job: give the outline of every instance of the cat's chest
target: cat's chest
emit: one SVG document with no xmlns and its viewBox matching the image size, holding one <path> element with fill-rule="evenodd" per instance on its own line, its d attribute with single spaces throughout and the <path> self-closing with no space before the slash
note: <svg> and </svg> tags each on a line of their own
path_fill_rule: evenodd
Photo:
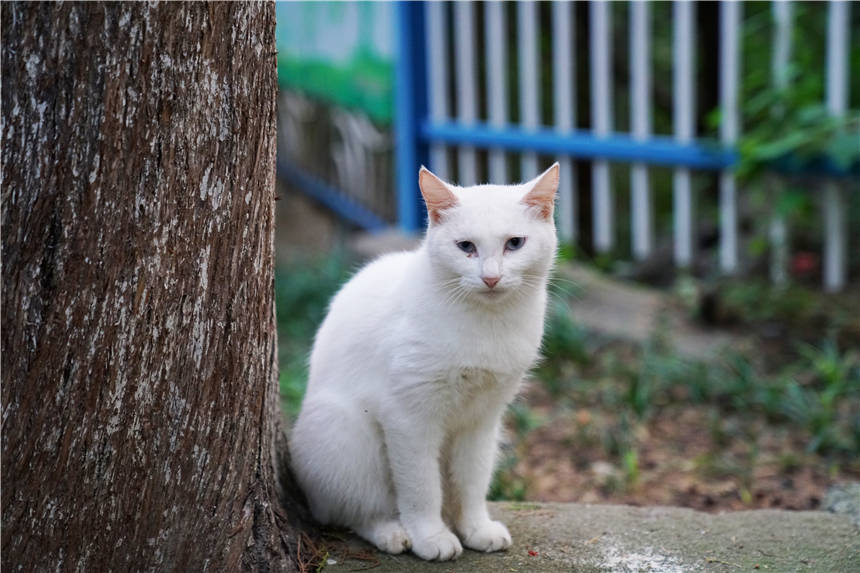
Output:
<svg viewBox="0 0 860 573">
<path fill-rule="evenodd" d="M 500 407 L 510 401 L 516 393 L 519 386 L 520 378 L 519 374 L 500 373 L 480 368 L 468 367 L 450 370 L 446 385 L 451 401 L 446 408 L 448 415 L 448 425 L 460 425 L 464 423 L 469 424 L 491 413 L 497 413 Z"/>
<path fill-rule="evenodd" d="M 470 393 L 479 394 L 483 392 L 491 390 L 498 383 L 499 374 L 495 372 L 481 368 L 473 367 L 466 367 L 452 370 L 449 374 L 450 383 L 459 390 L 465 393 Z"/>
<path fill-rule="evenodd" d="M 479 382 L 486 378 L 488 372 L 507 373 L 528 369 L 537 357 L 541 336 L 541 321 L 521 319 L 517 321 L 484 321 L 467 322 L 447 331 L 446 335 L 440 337 L 445 353 L 452 358 L 453 365 L 465 378 Z"/>
</svg>

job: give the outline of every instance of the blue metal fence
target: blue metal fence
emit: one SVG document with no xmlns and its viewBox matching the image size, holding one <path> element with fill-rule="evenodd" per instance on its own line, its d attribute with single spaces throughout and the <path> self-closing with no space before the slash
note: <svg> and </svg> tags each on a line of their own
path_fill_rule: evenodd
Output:
<svg viewBox="0 0 860 573">
<path fill-rule="evenodd" d="M 692 264 L 694 224 L 691 170 L 709 170 L 720 174 L 720 267 L 727 275 L 737 270 L 739 262 L 738 196 L 733 168 L 739 155 L 732 149 L 740 136 L 739 82 L 743 3 L 721 2 L 719 76 L 721 117 L 720 142 L 706 142 L 695 138 L 694 2 L 675 2 L 673 13 L 673 136 L 653 135 L 650 127 L 652 78 L 648 68 L 652 27 L 649 3 L 630 2 L 631 134 L 612 130 L 612 9 L 604 2 L 589 3 L 591 131 L 575 130 L 573 115 L 563 110 L 576 108 L 570 87 L 557 82 L 574 80 L 559 65 L 573 66 L 574 41 L 557 35 L 572 34 L 574 11 L 562 1 L 553 3 L 552 17 L 566 20 L 552 23 L 553 78 L 538 78 L 539 19 L 533 2 L 517 2 L 516 57 L 507 55 L 507 41 L 493 47 L 489 41 L 507 40 L 503 9 L 496 3 L 484 3 L 485 22 L 476 22 L 473 4 L 466 2 L 441 3 L 401 2 L 397 4 L 396 151 L 399 227 L 410 234 L 423 228 L 423 213 L 417 183 L 418 168 L 432 158 L 431 168 L 444 178 L 451 178 L 445 147 L 457 149 L 459 183 L 469 185 L 476 179 L 475 148 L 489 150 L 489 172 L 499 172 L 505 151 L 522 153 L 522 180 L 537 174 L 536 154 L 592 160 L 593 243 L 598 253 L 614 249 L 613 186 L 608 162 L 631 163 L 631 252 L 639 259 L 649 256 L 652 249 L 653 218 L 648 166 L 669 166 L 675 170 L 673 216 L 676 265 L 683 267 Z M 836 0 L 829 5 L 828 22 L 841 41 L 829 41 L 827 54 L 828 100 L 842 103 L 830 106 L 836 115 L 846 110 L 849 6 Z M 832 216 L 844 210 L 844 194 L 828 190 L 823 203 L 826 222 L 824 264 L 825 287 L 835 291 L 845 284 L 847 236 L 844 217 Z M 477 67 L 474 63 L 479 26 L 484 26 L 488 115 L 486 123 L 476 117 Z M 562 218 L 558 227 L 563 240 L 574 240 L 578 234 L 572 215 L 577 193 L 570 175 L 560 198 Z M 506 60 L 519 62 L 519 124 L 510 123 L 504 93 L 508 90 Z M 792 29 L 788 3 L 774 2 L 774 43 L 785 46 Z M 542 127 L 539 118 L 540 86 L 552 87 L 556 126 Z M 836 177 L 857 175 L 825 161 L 803 168 Z M 787 234 L 771 232 L 772 250 L 784 264 Z M 784 49 L 775 49 L 774 70 L 778 77 L 790 63 Z M 798 171 L 789 157 L 773 166 L 776 170 Z M 449 50 L 453 50 L 454 72 L 446 70 Z M 782 222 L 776 211 L 770 215 L 776 229 Z M 777 283 L 785 279 L 778 269 L 771 273 Z M 447 21 L 453 22 L 453 34 L 448 34 Z M 447 115 L 451 108 L 457 108 L 456 118 Z"/>
<path fill-rule="evenodd" d="M 410 234 L 423 230 L 425 215 L 417 183 L 419 166 L 427 165 L 442 177 L 464 185 L 476 184 L 486 150 L 486 173 L 493 182 L 508 183 L 509 154 L 518 154 L 521 180 L 538 174 L 538 153 L 559 159 L 563 175 L 557 212 L 560 239 L 570 243 L 583 239 L 577 226 L 578 193 L 590 193 L 592 244 L 597 252 L 608 252 L 616 248 L 616 186 L 630 187 L 630 252 L 635 259 L 650 257 L 655 247 L 654 203 L 650 170 L 659 166 L 672 168 L 672 239 L 675 265 L 683 268 L 694 264 L 696 231 L 694 173 L 719 174 L 719 269 L 731 275 L 740 265 L 739 196 L 734 170 L 740 157 L 734 148 L 742 134 L 739 100 L 744 3 L 719 3 L 718 97 L 721 115 L 719 142 L 697 138 L 696 39 L 696 2 L 675 1 L 671 13 L 671 41 L 671 111 L 671 134 L 654 134 L 652 44 L 656 44 L 651 2 L 611 3 L 587 1 L 588 58 L 581 57 L 583 42 L 575 42 L 576 18 L 584 17 L 583 3 L 554 2 L 542 17 L 537 3 L 524 0 L 512 5 L 500 2 L 398 2 L 395 6 L 395 121 L 393 127 L 396 209 L 392 211 L 390 181 L 369 191 L 386 206 L 385 213 L 361 196 L 361 177 L 340 177 L 340 186 L 354 181 L 360 188 L 351 190 L 322 181 L 327 171 L 317 165 L 312 176 L 287 156 L 279 157 L 277 172 L 349 222 L 375 232 L 393 223 Z M 821 207 L 824 221 L 823 274 L 826 289 L 837 290 L 846 283 L 848 243 L 844 176 L 857 185 L 857 164 L 848 171 L 826 159 L 802 165 L 786 156 L 772 165 L 775 170 L 788 174 L 816 172 L 834 178 L 822 187 Z M 848 111 L 850 5 L 836 0 L 827 5 L 826 90 L 827 107 L 835 117 Z M 629 32 L 630 133 L 618 132 L 613 123 L 614 84 L 621 76 L 612 66 L 613 37 L 623 30 Z M 783 86 L 791 60 L 792 2 L 773 2 L 773 85 Z M 783 283 L 791 233 L 777 208 L 768 216 L 772 279 Z M 577 117 L 577 81 L 588 82 L 590 131 L 576 128 L 586 123 Z M 578 190 L 575 159 L 591 161 L 591 189 Z M 629 184 L 619 185 L 609 163 L 630 164 Z M 551 101 L 552 125 L 541 121 L 542 102 Z M 613 26 L 613 15 L 626 11 L 628 26 Z M 576 73 L 577 62 L 587 64 L 588 74 Z M 552 66 L 544 65 L 548 49 Z M 516 70 L 517 86 L 509 80 Z"/>
<path fill-rule="evenodd" d="M 417 183 L 417 175 L 421 165 L 428 163 L 428 151 L 426 141 L 421 135 L 419 128 L 422 120 L 428 116 L 426 80 L 427 59 L 424 39 L 426 34 L 423 3 L 417 2 L 398 2 L 396 21 L 397 25 L 398 59 L 395 83 L 396 95 L 395 100 L 396 110 L 395 114 L 396 177 L 398 197 L 398 220 L 401 230 L 412 233 L 423 227 L 424 216 Z"/>
</svg>

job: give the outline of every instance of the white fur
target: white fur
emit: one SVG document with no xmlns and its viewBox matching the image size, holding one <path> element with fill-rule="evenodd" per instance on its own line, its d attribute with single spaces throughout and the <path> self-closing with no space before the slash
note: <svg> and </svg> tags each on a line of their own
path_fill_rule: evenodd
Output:
<svg viewBox="0 0 860 573">
<path fill-rule="evenodd" d="M 384 256 L 362 269 L 336 295 L 314 341 L 307 392 L 291 437 L 292 465 L 314 515 L 321 523 L 348 526 L 382 550 L 396 554 L 410 547 L 421 559 L 455 559 L 465 546 L 482 552 L 510 547 L 511 537 L 503 523 L 490 520 L 485 501 L 496 454 L 502 414 L 518 390 L 522 377 L 538 357 L 547 298 L 546 287 L 557 245 L 554 224 L 521 201 L 538 180 L 515 186 L 486 185 L 468 188 L 448 186 L 459 202 L 432 225 L 418 250 Z M 504 251 L 507 239 L 527 236 L 524 246 L 517 251 Z M 478 255 L 469 256 L 458 248 L 457 241 L 473 241 Z M 501 276 L 491 295 L 481 276 Z"/>
</svg>

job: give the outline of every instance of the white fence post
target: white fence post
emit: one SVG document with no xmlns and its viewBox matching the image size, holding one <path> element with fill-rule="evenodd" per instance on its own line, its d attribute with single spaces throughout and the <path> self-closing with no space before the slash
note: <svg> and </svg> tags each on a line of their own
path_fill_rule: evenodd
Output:
<svg viewBox="0 0 860 573">
<path fill-rule="evenodd" d="M 741 3 L 732 1 L 722 1 L 720 5 L 720 70 L 721 142 L 726 147 L 733 147 L 738 138 L 739 130 L 738 96 L 740 63 L 739 59 L 740 51 L 739 38 L 741 23 Z M 730 170 L 723 170 L 720 176 L 720 266 L 725 273 L 732 274 L 737 270 L 738 257 L 736 179 Z"/>
<path fill-rule="evenodd" d="M 454 29 L 455 33 L 455 64 L 457 79 L 456 89 L 458 118 L 461 123 L 468 126 L 475 123 L 477 116 L 476 110 L 477 104 L 475 64 L 475 52 L 474 47 L 476 32 L 474 24 L 474 3 L 465 1 L 457 1 L 455 5 Z M 476 159 L 475 149 L 470 146 L 459 146 L 458 151 L 458 184 L 465 186 L 470 186 L 477 183 Z"/>
<path fill-rule="evenodd" d="M 770 276 L 773 283 L 780 286 L 787 284 L 788 240 L 788 231 L 784 215 L 780 211 L 780 200 L 782 196 L 782 187 L 777 179 L 773 177 L 768 181 L 771 187 L 770 194 L 772 198 L 771 217 L 769 226 L 770 258 Z M 773 49 L 772 70 L 773 83 L 779 89 L 784 89 L 788 84 L 788 68 L 790 56 L 791 30 L 792 25 L 791 16 L 792 6 L 789 1 L 772 3 L 775 28 Z M 772 113 L 781 114 L 782 110 L 776 109 Z"/>
<path fill-rule="evenodd" d="M 651 75 L 650 6 L 648 2 L 631 2 L 630 70 L 632 78 L 630 86 L 632 134 L 637 141 L 647 141 L 651 135 Z M 635 259 L 643 260 L 650 254 L 652 247 L 652 204 L 648 169 L 644 163 L 633 163 L 631 173 L 632 251 Z"/>
<path fill-rule="evenodd" d="M 592 128 L 596 136 L 603 137 L 610 135 L 612 128 L 611 43 L 611 3 L 591 0 L 589 8 L 590 16 L 590 40 Z M 612 192 L 610 185 L 609 163 L 605 160 L 595 160 L 593 164 L 593 219 L 595 249 L 601 253 L 609 252 L 614 244 Z"/>
<path fill-rule="evenodd" d="M 827 106 L 830 113 L 836 117 L 844 114 L 848 98 L 847 67 L 849 40 L 849 31 L 850 3 L 832 0 L 829 4 L 827 59 Z M 828 291 L 833 292 L 842 289 L 845 283 L 846 267 L 846 235 L 845 202 L 839 186 L 834 182 L 828 182 L 825 187 L 824 202 L 824 231 L 825 235 L 824 254 L 824 288 Z"/>
<path fill-rule="evenodd" d="M 507 69 L 508 65 L 505 8 L 504 4 L 500 2 L 490 2 L 485 4 L 486 50 L 488 63 L 487 70 L 487 89 L 489 124 L 495 127 L 504 127 L 509 120 L 507 94 Z M 490 149 L 489 154 L 489 180 L 494 183 L 501 184 L 509 183 L 505 152 L 500 149 Z"/>
<path fill-rule="evenodd" d="M 695 102 L 693 88 L 695 71 L 693 66 L 695 58 L 695 48 L 693 23 L 695 3 L 684 0 L 673 2 L 673 122 L 675 139 L 681 143 L 692 143 L 695 133 Z M 682 268 L 688 268 L 692 262 L 693 248 L 693 201 L 690 170 L 686 168 L 676 168 L 673 173 L 674 256 L 676 265 Z"/>
<path fill-rule="evenodd" d="M 573 85 L 575 74 L 575 64 L 572 56 L 575 44 L 573 35 L 571 3 L 558 1 L 552 3 L 552 52 L 554 97 L 553 102 L 555 128 L 563 133 L 574 129 L 575 121 L 575 109 Z M 558 194 L 558 230 L 561 240 L 565 242 L 575 241 L 577 236 L 576 219 L 576 184 L 573 162 L 570 157 L 559 157 L 560 169 L 560 180 Z"/>
<path fill-rule="evenodd" d="M 446 5 L 440 2 L 426 3 L 428 32 L 427 37 L 427 52 L 429 56 L 429 83 L 428 87 L 429 107 L 431 117 L 434 122 L 442 122 L 449 119 L 447 61 L 448 63 L 448 39 L 444 13 Z M 433 143 L 430 149 L 432 169 L 440 177 L 446 180 L 450 180 L 450 175 L 446 147 L 439 143 Z"/>
<path fill-rule="evenodd" d="M 518 26 L 518 33 L 520 120 L 521 125 L 527 129 L 537 129 L 540 123 L 539 110 L 540 93 L 539 76 L 539 67 L 537 25 L 537 3 L 528 0 L 517 2 Z M 537 154 L 533 152 L 527 152 L 522 154 L 521 167 L 523 180 L 530 179 L 538 174 Z"/>
</svg>

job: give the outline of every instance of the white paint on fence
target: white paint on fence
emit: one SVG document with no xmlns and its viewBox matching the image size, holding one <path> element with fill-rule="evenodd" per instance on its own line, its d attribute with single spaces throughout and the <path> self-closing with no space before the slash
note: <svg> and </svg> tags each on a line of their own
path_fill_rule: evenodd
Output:
<svg viewBox="0 0 860 573">
<path fill-rule="evenodd" d="M 454 29 L 457 49 L 455 51 L 457 114 L 460 123 L 467 126 L 474 124 L 477 118 L 476 108 L 477 104 L 475 61 L 475 42 L 474 3 L 466 1 L 459 1 L 454 4 L 455 9 L 454 18 Z M 470 146 L 458 146 L 458 184 L 465 186 L 470 186 L 477 183 L 476 150 Z"/>
<path fill-rule="evenodd" d="M 633 2 L 629 5 L 631 10 L 630 69 L 632 79 L 630 86 L 632 133 L 635 140 L 646 141 L 650 138 L 652 129 L 651 112 L 651 65 L 650 26 L 650 6 L 648 2 Z M 637 260 L 643 260 L 651 253 L 653 241 L 652 204 L 648 168 L 642 163 L 633 163 L 631 172 L 632 253 Z"/>
<path fill-rule="evenodd" d="M 828 25 L 827 70 L 827 106 L 832 115 L 841 116 L 846 111 L 848 96 L 847 71 L 849 36 L 850 3 L 836 0 L 831 0 L 829 4 Z"/>
<path fill-rule="evenodd" d="M 695 46 L 693 25 L 695 4 L 686 0 L 673 2 L 673 62 L 673 119 L 675 139 L 681 143 L 692 143 L 695 133 L 694 66 Z M 692 262 L 693 250 L 693 212 L 694 206 L 691 185 L 691 174 L 688 168 L 674 169 L 673 178 L 674 252 L 675 263 L 682 268 L 688 268 Z"/>
<path fill-rule="evenodd" d="M 823 215 L 825 228 L 824 261 L 824 289 L 830 292 L 836 292 L 843 288 L 845 281 L 845 250 L 846 244 L 845 229 L 846 225 L 844 200 L 839 185 L 833 182 L 828 182 L 825 186 Z"/>
<path fill-rule="evenodd" d="M 518 33 L 520 117 L 520 123 L 527 129 L 537 129 L 540 123 L 539 108 L 539 67 L 537 25 L 537 3 L 526 0 L 517 3 Z M 528 152 L 522 154 L 521 167 L 523 180 L 531 179 L 538 174 L 537 153 Z"/>
<path fill-rule="evenodd" d="M 486 51 L 488 63 L 487 70 L 487 90 L 489 124 L 495 127 L 504 127 L 509 120 L 507 96 L 508 92 L 507 87 L 507 44 L 505 6 L 502 2 L 490 2 L 485 5 L 485 23 Z M 494 183 L 503 184 L 509 183 L 505 152 L 500 149 L 491 149 L 489 153 L 489 180 Z"/>
<path fill-rule="evenodd" d="M 788 231 L 784 215 L 780 211 L 783 184 L 775 178 L 770 178 L 769 183 L 772 200 L 771 215 L 768 232 L 770 244 L 770 276 L 773 283 L 777 285 L 785 285 L 787 281 L 788 245 Z M 773 42 L 772 73 L 773 82 L 776 87 L 782 89 L 787 86 L 790 54 L 792 4 L 788 1 L 772 3 L 772 8 L 775 26 Z M 773 114 L 781 114 L 783 110 L 773 109 Z"/>
<path fill-rule="evenodd" d="M 554 121 L 556 129 L 562 132 L 567 132 L 575 128 L 575 107 L 573 86 L 575 74 L 575 62 L 573 58 L 575 37 L 573 33 L 571 3 L 567 2 L 553 2 L 552 7 L 552 31 L 553 95 Z M 557 204 L 558 208 L 557 218 L 559 236 L 563 242 L 572 242 L 577 238 L 576 188 L 575 173 L 572 159 L 566 156 L 557 158 L 560 164 L 560 179 Z"/>
<path fill-rule="evenodd" d="M 719 65 L 721 122 L 720 128 L 721 142 L 726 147 L 733 147 L 737 140 L 739 131 L 738 95 L 740 63 L 740 51 L 739 36 L 741 28 L 741 3 L 732 1 L 722 1 L 720 5 L 720 61 Z M 730 170 L 724 170 L 720 176 L 720 266 L 725 273 L 730 274 L 737 270 L 738 260 L 736 179 Z"/>
<path fill-rule="evenodd" d="M 789 0 L 779 2 L 773 2 L 772 7 L 775 27 L 772 66 L 772 75 L 774 83 L 779 89 L 787 87 L 788 77 L 788 67 L 790 55 L 792 17 L 792 4 Z"/>
<path fill-rule="evenodd" d="M 829 4 L 827 59 L 827 106 L 830 113 L 835 116 L 844 115 L 848 98 L 847 66 L 849 42 L 849 33 L 850 3 L 832 0 Z M 834 181 L 826 184 L 824 198 L 824 231 L 825 235 L 824 254 L 824 288 L 829 291 L 838 291 L 844 286 L 846 278 L 846 234 L 845 203 L 840 187 Z"/>
<path fill-rule="evenodd" d="M 446 4 L 439 2 L 431 2 L 426 5 L 426 17 L 428 29 L 426 48 L 429 62 L 429 83 L 428 88 L 429 110 L 432 121 L 437 122 L 442 122 L 449 119 L 448 92 L 448 34 L 445 22 L 445 14 Z M 446 180 L 450 179 L 446 148 L 443 144 L 435 143 L 430 148 L 430 158 L 433 171 L 440 177 Z"/>
<path fill-rule="evenodd" d="M 592 101 L 593 131 L 597 137 L 607 137 L 612 131 L 611 72 L 611 3 L 593 0 L 589 5 L 590 28 L 591 97 Z M 593 212 L 594 244 L 597 251 L 602 253 L 609 252 L 613 246 L 613 221 L 612 192 L 610 186 L 609 163 L 604 160 L 596 160 L 593 164 Z"/>
<path fill-rule="evenodd" d="M 554 100 L 553 102 L 555 127 L 561 131 L 568 131 L 574 128 L 575 110 L 573 98 L 573 81 L 575 66 L 572 56 L 574 47 L 574 39 L 572 27 L 572 19 L 571 4 L 567 2 L 553 2 L 552 7 L 552 52 Z"/>
</svg>

